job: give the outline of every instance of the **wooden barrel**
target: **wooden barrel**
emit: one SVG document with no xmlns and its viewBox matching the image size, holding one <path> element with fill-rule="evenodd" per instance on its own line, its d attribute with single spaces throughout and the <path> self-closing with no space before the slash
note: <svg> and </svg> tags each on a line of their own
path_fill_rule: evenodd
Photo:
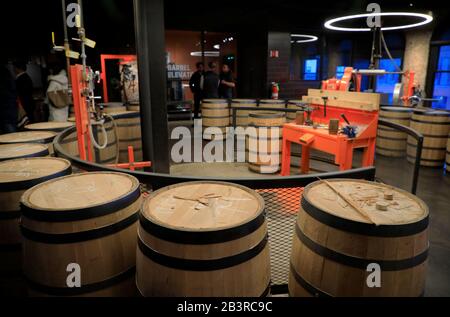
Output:
<svg viewBox="0 0 450 317">
<path fill-rule="evenodd" d="M 446 171 L 450 173 L 450 133 L 447 140 L 447 144 L 446 159 Z"/>
<path fill-rule="evenodd" d="M 47 145 L 50 155 L 53 155 L 54 152 L 52 143 L 57 133 L 49 131 L 27 131 L 25 132 L 19 132 L 1 135 L 0 136 L 0 144 L 27 143 L 32 143 L 43 144 Z"/>
<path fill-rule="evenodd" d="M 135 261 L 137 237 L 136 233 L 141 197 L 139 181 L 132 176 L 118 173 L 105 172 L 78 174 L 64 177 L 38 185 L 24 193 L 21 200 L 23 215 L 21 225 L 23 241 L 24 271 L 31 296 L 135 296 Z M 67 281 L 75 283 L 80 282 L 75 288 Z"/>
<path fill-rule="evenodd" d="M 265 296 L 269 290 L 270 276 L 269 246 L 267 242 L 267 225 L 264 212 L 264 201 L 260 195 L 245 187 L 228 183 L 212 182 L 191 182 L 168 187 L 152 193 L 142 206 L 138 234 L 137 271 L 136 277 L 137 286 L 143 296 L 173 297 L 250 297 Z"/>
<path fill-rule="evenodd" d="M 423 166 L 439 167 L 443 167 L 445 160 L 448 134 L 450 133 L 450 112 L 429 110 L 425 112 L 414 112 L 411 119 L 410 127 L 415 130 L 423 134 L 424 138 L 421 160 L 420 164 Z M 408 136 L 407 153 L 407 158 L 409 162 L 414 163 L 416 158 L 417 141 L 412 137 Z"/>
<path fill-rule="evenodd" d="M 11 160 L 0 162 L 0 272 L 0 294 L 10 296 L 24 295 L 26 292 L 21 270 L 22 264 L 21 237 L 19 225 L 19 221 L 21 216 L 20 207 L 20 199 L 23 193 L 28 189 L 38 184 L 54 178 L 70 174 L 71 170 L 70 163 L 66 160 L 56 158 L 45 157 L 41 158 L 28 158 Z"/>
<path fill-rule="evenodd" d="M 244 127 L 248 126 L 249 120 L 249 113 L 252 111 L 244 110 L 237 110 L 236 113 L 236 125 L 239 126 Z M 233 99 L 231 102 L 231 108 L 242 107 L 251 107 L 255 108 L 258 105 L 256 100 L 248 99 Z M 229 115 L 231 116 L 230 123 L 232 126 L 233 122 L 232 113 Z"/>
<path fill-rule="evenodd" d="M 224 99 L 207 99 L 202 101 L 202 115 L 203 135 L 204 139 L 212 140 L 210 139 L 219 140 L 226 139 L 227 135 L 227 131 L 230 125 L 230 110 L 228 101 Z M 213 133 L 212 135 L 206 131 L 209 128 L 214 128 L 218 129 L 217 132 L 221 131 L 222 135 L 218 135 Z"/>
<path fill-rule="evenodd" d="M 40 157 L 44 157 L 49 155 L 48 146 L 42 144 L 26 143 L 20 144 L 6 144 L 0 145 L 0 162 L 7 160 L 23 158 Z"/>
<path fill-rule="evenodd" d="M 135 159 L 138 162 L 143 160 L 142 146 L 141 127 L 141 118 L 139 112 L 131 111 L 124 111 L 126 112 L 112 113 L 111 115 L 114 119 L 118 130 L 117 130 L 119 142 L 119 162 L 124 163 L 129 162 L 128 150 L 128 146 L 133 146 Z"/>
<path fill-rule="evenodd" d="M 140 104 L 138 103 L 129 103 L 127 106 L 127 110 L 129 111 L 140 112 Z"/>
<path fill-rule="evenodd" d="M 290 109 L 294 109 L 298 111 L 302 110 L 302 108 L 298 106 L 301 105 L 303 105 L 305 103 L 301 100 L 289 100 L 287 104 L 287 108 Z M 289 122 L 297 120 L 296 119 L 296 113 L 292 112 L 293 113 L 290 112 L 286 115 L 288 123 Z"/>
<path fill-rule="evenodd" d="M 75 110 L 73 105 L 69 105 L 69 117 L 75 117 Z"/>
<path fill-rule="evenodd" d="M 118 102 L 110 102 L 108 103 L 100 103 L 99 106 L 102 107 L 103 107 L 103 112 L 106 113 L 110 114 L 111 113 L 115 113 L 120 112 L 127 111 L 127 108 L 124 103 Z"/>
<path fill-rule="evenodd" d="M 259 101 L 259 107 L 277 109 L 282 109 L 286 108 L 286 102 L 285 100 L 271 99 L 263 99 Z"/>
<path fill-rule="evenodd" d="M 249 164 L 249 169 L 254 172 L 264 174 L 271 174 L 276 173 L 280 170 L 281 166 L 282 138 L 282 126 L 286 121 L 286 117 L 285 113 L 277 112 L 260 112 L 250 113 L 250 121 L 249 126 L 254 127 L 256 131 L 249 130 L 248 144 L 247 147 L 249 154 L 248 160 Z"/>
<path fill-rule="evenodd" d="M 40 122 L 42 123 L 37 123 L 26 125 L 25 128 L 26 130 L 35 131 L 44 131 L 61 132 L 75 125 L 71 122 Z"/>
<path fill-rule="evenodd" d="M 406 155 L 407 141 L 407 134 L 388 127 L 378 125 L 377 137 L 376 152 L 377 154 L 389 157 L 403 157 Z M 405 107 L 381 107 L 379 114 L 379 118 L 391 122 L 403 125 L 409 127 L 410 125 L 410 121 L 413 109 Z"/>
<path fill-rule="evenodd" d="M 352 207 L 324 182 L 316 182 L 305 188 L 298 217 L 291 256 L 291 269 L 289 281 L 289 292 L 291 296 L 346 297 L 390 297 L 397 296 L 414 297 L 424 295 L 428 249 L 428 208 L 422 200 L 407 192 L 387 185 L 359 180 L 334 179 L 328 182 L 335 190 L 343 194 L 364 212 L 369 214 L 377 225 L 370 221 Z M 386 211 L 379 211 L 377 205 L 385 207 Z"/>
</svg>

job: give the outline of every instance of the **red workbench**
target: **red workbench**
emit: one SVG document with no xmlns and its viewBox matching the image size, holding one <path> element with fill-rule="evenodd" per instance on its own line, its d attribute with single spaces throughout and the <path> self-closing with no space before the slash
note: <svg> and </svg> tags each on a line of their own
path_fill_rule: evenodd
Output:
<svg viewBox="0 0 450 317">
<path fill-rule="evenodd" d="M 346 125 L 340 115 L 344 113 L 350 123 L 358 128 L 356 138 L 350 139 L 346 136 L 342 134 L 334 135 L 330 135 L 327 129 L 313 129 L 312 127 L 300 126 L 294 123 L 284 124 L 283 131 L 282 166 L 281 176 L 285 176 L 290 175 L 291 157 L 291 142 L 302 145 L 302 150 L 301 167 L 302 173 L 308 173 L 310 169 L 309 165 L 310 151 L 313 149 L 328 153 L 335 156 L 335 163 L 339 166 L 340 170 L 347 170 L 352 168 L 353 156 L 354 149 L 359 148 L 363 148 L 364 150 L 362 166 L 372 166 L 374 161 L 376 139 L 378 119 L 378 111 L 369 111 L 327 106 L 327 114 L 325 118 L 324 113 L 323 106 L 319 105 L 312 105 L 319 108 L 312 113 L 312 118 L 315 123 L 325 124 L 328 125 L 330 119 L 340 119 L 340 126 Z"/>
</svg>

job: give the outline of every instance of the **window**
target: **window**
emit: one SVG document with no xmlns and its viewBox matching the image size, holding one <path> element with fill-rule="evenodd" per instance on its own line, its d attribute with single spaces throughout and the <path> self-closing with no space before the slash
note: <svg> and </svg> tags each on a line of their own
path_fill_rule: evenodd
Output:
<svg viewBox="0 0 450 317">
<path fill-rule="evenodd" d="M 392 103 L 393 99 L 393 93 L 395 85 L 399 82 L 400 76 L 399 74 L 385 74 L 387 75 L 377 76 L 376 87 L 376 92 L 381 93 L 388 94 L 389 98 L 389 103 Z M 380 59 L 380 69 L 384 69 L 388 72 L 397 72 L 399 67 L 401 69 L 402 58 L 396 58 L 391 61 L 390 59 Z"/>
<path fill-rule="evenodd" d="M 318 59 L 307 59 L 304 62 L 303 80 L 317 80 L 318 66 Z"/>
<path fill-rule="evenodd" d="M 340 80 L 343 77 L 346 66 L 337 66 L 336 69 L 336 78 Z"/>
<path fill-rule="evenodd" d="M 435 102 L 431 103 L 433 108 L 450 110 L 450 45 L 440 46 L 439 52 L 438 65 L 437 69 L 435 73 L 434 81 L 433 98 L 440 99 L 442 100 Z"/>
</svg>

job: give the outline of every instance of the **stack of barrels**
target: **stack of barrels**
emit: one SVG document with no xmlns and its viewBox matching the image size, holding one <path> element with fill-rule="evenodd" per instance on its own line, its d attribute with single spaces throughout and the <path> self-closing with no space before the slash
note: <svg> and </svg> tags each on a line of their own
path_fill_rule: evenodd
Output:
<svg viewBox="0 0 450 317">
<path fill-rule="evenodd" d="M 248 152 L 249 169 L 254 172 L 264 174 L 271 174 L 279 172 L 281 166 L 282 144 L 282 130 L 283 125 L 286 121 L 286 117 L 285 113 L 277 112 L 268 112 L 258 111 L 260 112 L 250 113 L 249 125 L 255 129 L 250 131 L 247 148 Z"/>
<path fill-rule="evenodd" d="M 289 294 L 295 297 L 415 297 L 422 296 L 425 288 L 426 269 L 428 253 L 428 232 L 429 210 L 425 203 L 415 196 L 402 190 L 386 185 L 358 180 L 339 180 L 321 181 L 311 184 L 305 188 L 295 229 L 291 258 L 291 269 L 289 281 Z"/>
<path fill-rule="evenodd" d="M 379 125 L 377 133 L 376 153 L 388 157 L 402 157 L 406 156 L 407 140 L 407 134 L 398 130 Z M 381 107 L 379 114 L 379 118 L 391 122 L 403 125 L 404 126 L 409 127 L 413 109 L 405 107 L 391 107 Z"/>
<path fill-rule="evenodd" d="M 432 167 L 443 167 L 446 158 L 447 142 L 448 136 L 450 132 L 450 112 L 433 110 L 416 109 L 413 113 L 411 120 L 411 128 L 421 133 L 424 137 L 422 152 L 422 155 L 420 159 L 420 165 Z M 408 135 L 407 148 L 407 158 L 409 162 L 414 163 L 416 160 L 417 141 L 412 137 Z"/>
<path fill-rule="evenodd" d="M 203 138 L 209 140 L 225 140 L 228 135 L 228 131 L 230 124 L 230 107 L 227 99 L 206 99 L 202 101 L 202 114 L 203 134 Z"/>
<path fill-rule="evenodd" d="M 236 137 L 236 153 L 238 162 L 248 162 L 248 150 L 246 149 L 248 140 L 248 136 L 246 134 L 246 130 L 249 124 L 250 120 L 249 116 L 251 112 L 250 110 L 236 110 L 236 129 L 235 133 Z M 231 108 L 243 107 L 256 108 L 259 106 L 257 100 L 251 99 L 233 99 L 231 102 Z M 230 125 L 234 128 L 233 116 L 232 118 L 233 112 L 230 112 Z"/>
</svg>

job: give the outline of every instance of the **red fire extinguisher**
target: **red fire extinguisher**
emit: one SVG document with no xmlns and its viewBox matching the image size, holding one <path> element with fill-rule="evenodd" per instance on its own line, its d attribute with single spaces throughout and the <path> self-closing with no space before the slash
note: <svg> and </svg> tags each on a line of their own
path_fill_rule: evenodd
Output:
<svg viewBox="0 0 450 317">
<path fill-rule="evenodd" d="M 280 87 L 279 89 L 279 84 L 275 82 L 272 82 L 272 87 L 271 91 L 272 91 L 271 99 L 278 99 L 279 97 L 279 93 Z"/>
</svg>

